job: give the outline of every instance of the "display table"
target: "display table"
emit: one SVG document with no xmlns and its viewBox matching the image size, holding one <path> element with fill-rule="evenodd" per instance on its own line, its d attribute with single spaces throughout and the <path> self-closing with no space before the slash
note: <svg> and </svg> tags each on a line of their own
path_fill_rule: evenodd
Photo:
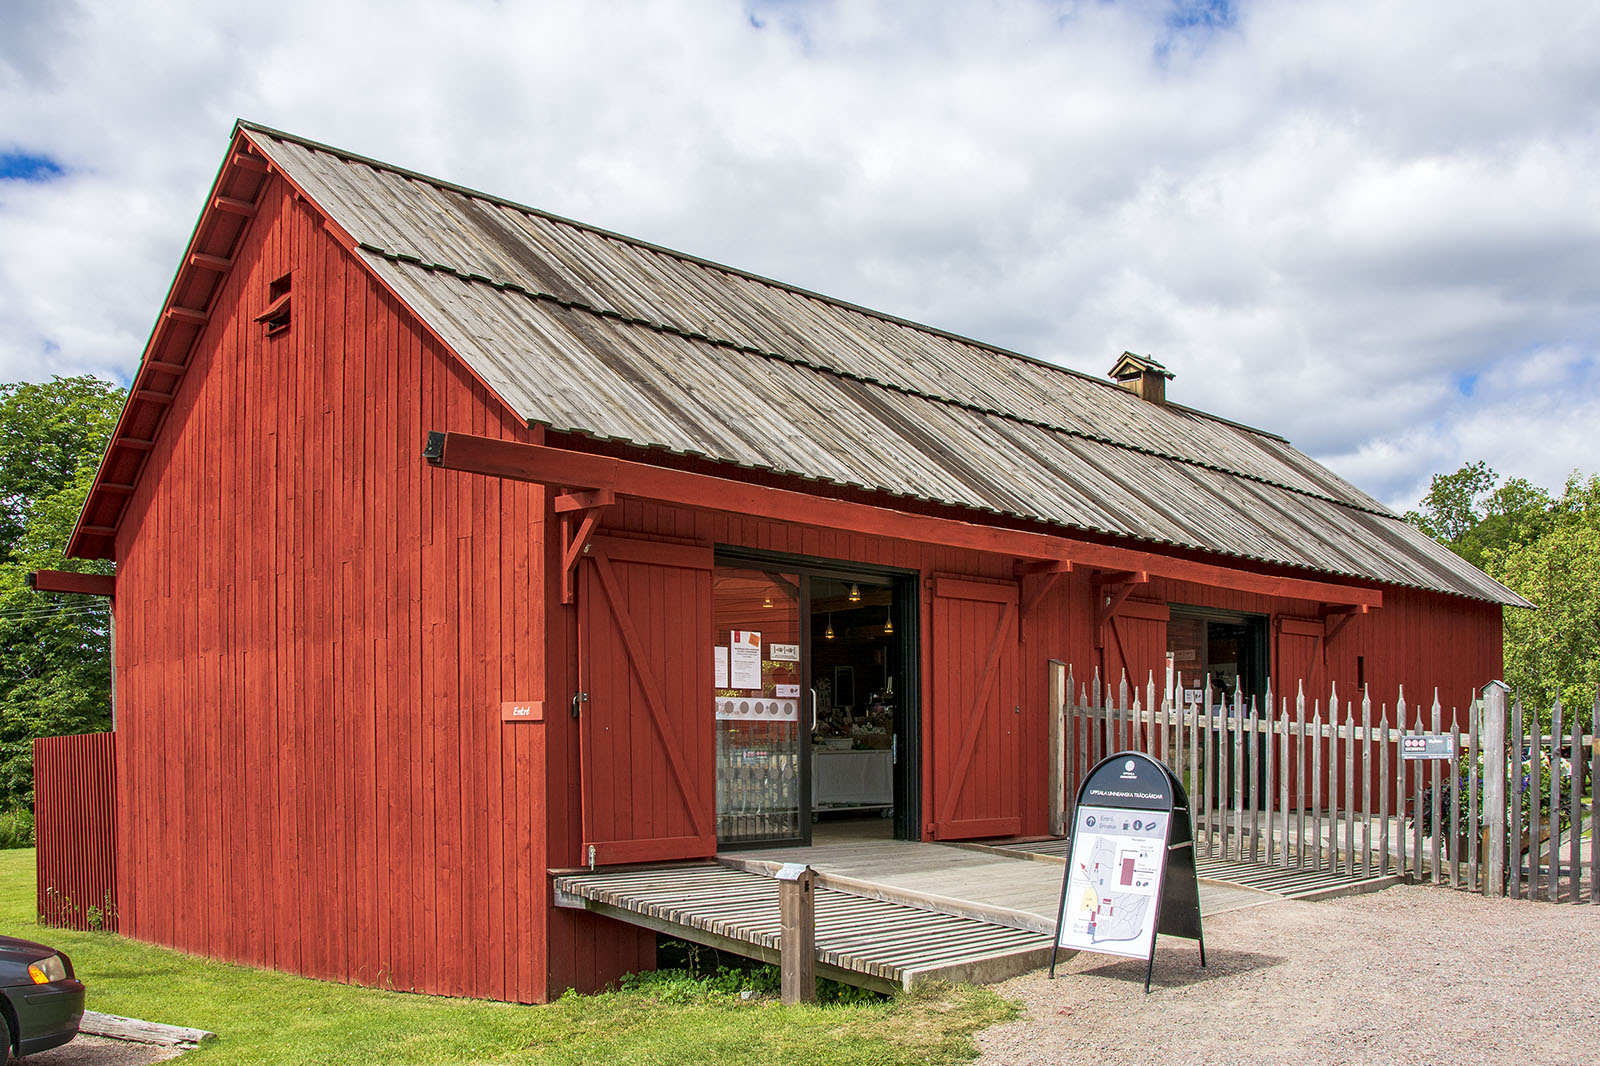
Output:
<svg viewBox="0 0 1600 1066">
<path fill-rule="evenodd" d="M 814 748 L 812 752 L 812 805 L 814 810 L 850 808 L 876 808 L 893 806 L 892 756 L 890 750 L 831 750 Z"/>
</svg>

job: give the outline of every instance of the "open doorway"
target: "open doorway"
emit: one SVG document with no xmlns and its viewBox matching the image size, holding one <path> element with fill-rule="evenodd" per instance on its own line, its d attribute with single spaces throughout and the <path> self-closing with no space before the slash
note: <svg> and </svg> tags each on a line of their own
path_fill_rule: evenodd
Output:
<svg viewBox="0 0 1600 1066">
<path fill-rule="evenodd" d="M 916 657 L 917 587 L 915 575 L 865 570 L 843 570 L 802 560 L 719 554 L 713 585 L 718 845 L 725 847 L 917 837 L 919 737 Z"/>
<path fill-rule="evenodd" d="M 1257 713 L 1266 695 L 1268 648 L 1266 616 L 1173 605 L 1168 625 L 1168 685 L 1184 708 L 1201 708 L 1220 716 L 1230 715 L 1237 702 L 1245 716 Z M 1265 763 L 1251 768 L 1248 748 L 1236 753 L 1220 741 L 1226 735 L 1219 729 L 1212 732 L 1212 762 L 1206 771 L 1222 781 L 1233 780 L 1231 765 L 1235 757 L 1245 762 L 1242 778 L 1250 794 L 1264 785 Z"/>
<path fill-rule="evenodd" d="M 810 648 L 815 710 L 812 734 L 810 792 L 813 834 L 834 841 L 892 838 L 895 810 L 895 764 L 899 745 L 896 729 L 905 690 L 902 645 L 896 632 L 893 583 L 885 578 L 856 575 L 848 577 L 812 577 L 810 584 Z"/>
</svg>

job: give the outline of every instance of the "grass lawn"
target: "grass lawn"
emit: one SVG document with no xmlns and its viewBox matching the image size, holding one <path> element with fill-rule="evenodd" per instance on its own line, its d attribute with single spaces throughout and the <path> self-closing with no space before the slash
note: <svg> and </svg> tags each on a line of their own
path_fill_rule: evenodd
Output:
<svg viewBox="0 0 1600 1066">
<path fill-rule="evenodd" d="M 33 850 L 0 851 L 0 933 L 42 941 L 67 951 L 89 989 L 88 1004 L 92 1010 L 211 1030 L 221 1037 L 178 1061 L 195 1066 L 255 1063 L 626 1063 L 630 1066 L 671 1063 L 852 1064 L 951 1063 L 973 1058 L 972 1033 L 1014 1015 L 1015 1008 L 987 990 L 947 986 L 867 1004 L 788 1008 L 769 1000 L 741 1001 L 736 993 L 680 976 L 660 975 L 626 991 L 590 997 L 569 996 L 549 1006 L 533 1007 L 376 991 L 225 964 L 134 942 L 112 934 L 42 928 L 36 923 Z"/>
</svg>

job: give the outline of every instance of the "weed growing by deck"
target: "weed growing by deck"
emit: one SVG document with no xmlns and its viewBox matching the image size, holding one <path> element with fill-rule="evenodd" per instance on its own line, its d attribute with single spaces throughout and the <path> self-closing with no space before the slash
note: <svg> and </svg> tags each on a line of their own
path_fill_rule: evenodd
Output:
<svg viewBox="0 0 1600 1066">
<path fill-rule="evenodd" d="M 90 1009 L 211 1030 L 221 1038 L 179 1059 L 186 1066 L 398 1063 L 627 1063 L 631 1066 L 684 1063 L 837 1064 L 868 1066 L 963 1062 L 974 1056 L 973 1033 L 1014 1015 L 1016 1008 L 987 990 L 941 985 L 889 999 L 811 1007 L 781 1007 L 757 978 L 725 974 L 696 978 L 681 970 L 630 978 L 619 991 L 597 996 L 567 995 L 545 1008 L 386 992 L 300 978 L 202 959 L 105 934 L 40 928 L 35 919 L 33 851 L 0 852 L 0 933 L 40 940 L 67 950 L 89 988 Z"/>
</svg>

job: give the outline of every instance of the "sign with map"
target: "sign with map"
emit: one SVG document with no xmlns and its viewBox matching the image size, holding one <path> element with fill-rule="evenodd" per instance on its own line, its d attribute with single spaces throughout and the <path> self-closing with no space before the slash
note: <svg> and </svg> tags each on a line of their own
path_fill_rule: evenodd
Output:
<svg viewBox="0 0 1600 1066">
<path fill-rule="evenodd" d="M 1072 859 L 1067 876 L 1067 898 L 1058 936 L 1058 946 L 1144 959 L 1149 956 L 1156 926 L 1158 894 L 1165 871 L 1168 813 L 1085 806 L 1078 808 L 1072 847 Z"/>
<path fill-rule="evenodd" d="M 1068 865 L 1064 875 L 1050 970 L 1052 978 L 1058 951 L 1087 951 L 1148 960 L 1145 987 L 1149 992 L 1157 933 L 1199 940 L 1201 967 L 1205 959 L 1188 799 L 1181 782 L 1164 764 L 1139 751 L 1124 751 L 1106 758 L 1091 769 L 1077 793 Z"/>
</svg>

